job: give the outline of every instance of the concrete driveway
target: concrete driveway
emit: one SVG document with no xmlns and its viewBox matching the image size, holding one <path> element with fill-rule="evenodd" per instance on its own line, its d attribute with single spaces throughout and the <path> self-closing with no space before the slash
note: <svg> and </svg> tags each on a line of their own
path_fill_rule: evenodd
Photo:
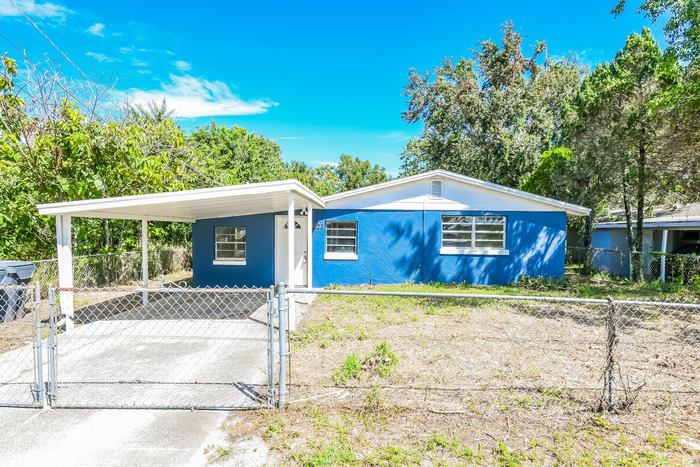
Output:
<svg viewBox="0 0 700 467">
<path fill-rule="evenodd" d="M 58 335 L 58 406 L 72 408 L 46 409 L 0 408 L 0 463 L 4 466 L 47 465 L 203 465 L 207 463 L 206 448 L 229 447 L 221 428 L 228 415 L 227 411 L 131 409 L 99 409 L 103 407 L 253 407 L 265 402 L 267 394 L 268 331 L 265 306 L 248 307 L 244 312 L 221 316 L 220 309 L 205 300 L 173 302 L 171 298 L 162 297 L 145 307 L 134 307 L 122 312 L 109 314 L 94 322 L 84 316 L 73 333 Z M 267 450 L 262 440 L 248 440 L 247 445 L 237 447 L 228 465 L 261 465 L 265 463 Z M 17 367 L 17 355 L 27 352 L 0 354 L 0 370 Z"/>
</svg>

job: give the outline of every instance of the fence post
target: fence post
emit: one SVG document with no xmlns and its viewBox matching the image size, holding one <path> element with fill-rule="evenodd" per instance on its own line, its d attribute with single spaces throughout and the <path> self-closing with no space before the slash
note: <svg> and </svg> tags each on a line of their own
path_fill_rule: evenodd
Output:
<svg viewBox="0 0 700 467">
<path fill-rule="evenodd" d="M 629 256 L 629 281 L 632 282 L 633 280 L 633 262 L 634 258 L 633 255 L 633 251 L 630 251 Z"/>
<path fill-rule="evenodd" d="M 286 374 L 287 370 L 286 365 L 286 359 L 288 355 L 286 347 L 286 315 L 287 307 L 286 300 L 285 283 L 281 281 L 278 285 L 278 297 L 279 331 L 280 374 L 279 372 L 279 396 L 278 407 L 281 408 L 286 405 L 286 397 L 287 393 L 286 384 Z"/>
<path fill-rule="evenodd" d="M 274 383 L 275 358 L 274 341 L 274 286 L 271 286 L 269 291 L 267 292 L 268 334 L 268 347 L 269 367 L 268 371 L 269 377 L 268 404 L 270 407 L 274 405 L 275 392 Z"/>
<path fill-rule="evenodd" d="M 35 399 L 41 408 L 44 404 L 44 392 L 43 369 L 42 341 L 41 322 L 41 290 L 40 285 L 37 281 L 35 285 L 34 309 L 36 314 L 35 319 L 35 328 L 36 338 L 34 346 L 35 347 L 36 357 L 35 380 L 37 385 Z"/>
<path fill-rule="evenodd" d="M 616 357 L 615 352 L 619 341 L 618 326 L 618 316 L 616 303 L 613 298 L 608 296 L 608 310 L 606 322 L 607 331 L 606 354 L 606 362 L 605 375 L 606 387 L 603 392 L 607 391 L 607 410 L 612 410 L 615 404 L 615 377 L 614 372 L 616 361 Z"/>
<path fill-rule="evenodd" d="M 53 408 L 55 407 L 56 395 L 56 353 L 55 332 L 56 324 L 55 309 L 56 305 L 55 300 L 55 292 L 51 283 L 48 287 L 49 325 L 49 343 L 48 347 L 49 351 L 49 390 L 47 395 L 48 397 L 49 405 Z"/>
</svg>

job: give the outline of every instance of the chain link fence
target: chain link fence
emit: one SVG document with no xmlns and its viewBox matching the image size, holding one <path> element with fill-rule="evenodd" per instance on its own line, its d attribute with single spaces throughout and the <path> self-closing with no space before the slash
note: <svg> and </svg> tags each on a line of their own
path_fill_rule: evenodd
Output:
<svg viewBox="0 0 700 467">
<path fill-rule="evenodd" d="M 633 262 L 638 261 L 641 266 L 642 275 L 644 280 L 649 282 L 659 280 L 666 282 L 675 282 L 687 286 L 700 292 L 700 256 L 694 255 L 686 255 L 656 252 L 632 253 Z"/>
<path fill-rule="evenodd" d="M 29 285 L 4 285 L 0 286 L 0 406 L 43 406 L 43 383 L 41 369 L 45 360 L 45 355 L 41 345 L 42 339 L 48 331 L 42 327 L 42 317 L 48 317 L 46 310 L 42 313 L 38 287 Z"/>
<path fill-rule="evenodd" d="M 636 410 L 658 411 L 682 417 L 698 408 L 700 381 L 700 302 L 616 301 L 568 298 L 324 290 L 291 290 L 292 296 L 319 295 L 312 306 L 295 305 L 289 341 L 291 356 L 290 400 L 294 401 L 347 392 L 362 397 L 378 390 L 387 403 L 425 407 L 439 413 L 460 413 L 465 410 L 553 409 L 622 410 L 634 406 Z"/>
<path fill-rule="evenodd" d="M 89 288 L 49 289 L 52 329 L 56 329 L 55 340 L 48 343 L 52 386 L 49 392 L 52 407 L 131 408 L 252 408 L 269 406 L 272 398 L 269 365 L 269 354 L 274 333 L 270 326 L 271 292 L 266 289 L 204 289 L 182 288 L 140 289 L 139 288 Z M 72 301 L 74 310 L 60 304 Z"/>
<path fill-rule="evenodd" d="M 134 284 L 142 280 L 141 273 L 141 267 L 142 255 L 140 251 L 128 252 L 73 257 L 74 281 L 74 287 L 102 287 Z M 191 249 L 148 250 L 149 262 L 149 276 L 156 277 L 181 272 L 190 271 L 192 267 L 192 254 Z M 58 284 L 58 263 L 56 259 L 33 261 L 36 269 L 32 280 L 44 286 L 51 284 Z"/>
</svg>

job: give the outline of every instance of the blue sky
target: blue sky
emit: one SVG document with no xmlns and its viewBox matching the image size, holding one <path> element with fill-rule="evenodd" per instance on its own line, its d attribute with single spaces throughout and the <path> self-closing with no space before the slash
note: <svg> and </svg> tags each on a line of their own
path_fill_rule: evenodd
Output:
<svg viewBox="0 0 700 467">
<path fill-rule="evenodd" d="M 181 124 L 189 131 L 214 119 L 221 124 L 242 126 L 279 142 L 284 160 L 298 159 L 314 165 L 337 161 L 342 152 L 367 159 L 397 174 L 400 164 L 399 154 L 409 138 L 420 134 L 420 125 L 408 125 L 400 118 L 406 99 L 401 95 L 411 66 L 419 70 L 433 69 L 444 56 L 466 57 L 479 40 L 499 40 L 501 23 L 512 20 L 525 36 L 528 47 L 540 39 L 546 41 L 552 57 L 577 52 L 582 62 L 591 65 L 612 59 L 632 31 L 640 32 L 646 24 L 663 44 L 661 24 L 652 24 L 631 10 L 615 19 L 609 12 L 616 0 L 580 2 L 470 2 L 237 2 L 121 1 L 117 2 L 14 0 L 87 75 L 115 77 L 115 97 L 127 95 L 136 101 L 166 98 L 182 114 Z M 62 62 L 61 70 L 76 79 L 79 75 L 8 0 L 0 0 L 0 32 L 35 60 L 45 57 Z M 18 53 L 0 37 L 1 50 L 16 58 Z"/>
</svg>

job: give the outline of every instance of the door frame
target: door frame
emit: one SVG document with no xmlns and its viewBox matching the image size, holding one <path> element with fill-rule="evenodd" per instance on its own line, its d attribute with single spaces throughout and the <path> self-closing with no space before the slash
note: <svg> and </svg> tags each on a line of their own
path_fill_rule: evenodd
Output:
<svg viewBox="0 0 700 467">
<path fill-rule="evenodd" d="M 311 242 L 308 225 L 311 221 L 309 216 L 294 215 L 294 222 L 303 221 L 307 223 L 306 227 L 300 222 L 301 227 L 300 232 L 305 241 L 302 242 L 304 250 L 306 253 L 306 271 L 303 275 L 303 284 L 293 284 L 297 287 L 308 287 L 311 282 L 311 269 L 310 262 L 311 256 L 309 253 L 311 246 Z M 275 215 L 274 226 L 274 250 L 275 254 L 274 267 L 274 274 L 275 282 L 278 283 L 278 271 L 280 271 L 280 263 L 282 259 L 282 243 L 287 241 L 287 235 L 279 235 L 279 232 L 284 230 L 281 227 L 278 231 L 278 225 L 283 226 L 288 220 L 288 215 Z M 283 278 L 287 274 L 282 274 Z M 295 239 L 297 234 L 295 230 Z"/>
</svg>

